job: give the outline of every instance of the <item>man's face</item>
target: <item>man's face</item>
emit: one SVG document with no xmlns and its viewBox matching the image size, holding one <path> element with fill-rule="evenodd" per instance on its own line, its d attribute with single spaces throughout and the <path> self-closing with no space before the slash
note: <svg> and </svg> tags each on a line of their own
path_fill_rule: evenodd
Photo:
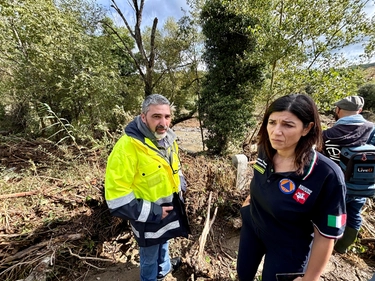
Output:
<svg viewBox="0 0 375 281">
<path fill-rule="evenodd" d="M 170 106 L 168 105 L 150 105 L 148 112 L 146 114 L 142 113 L 141 115 L 141 119 L 154 134 L 157 139 L 161 139 L 165 137 L 169 128 L 171 121 L 171 115 Z"/>
<path fill-rule="evenodd" d="M 334 118 L 336 122 L 337 120 L 341 118 L 339 116 L 340 108 L 336 106 L 335 109 L 334 114 Z"/>
</svg>

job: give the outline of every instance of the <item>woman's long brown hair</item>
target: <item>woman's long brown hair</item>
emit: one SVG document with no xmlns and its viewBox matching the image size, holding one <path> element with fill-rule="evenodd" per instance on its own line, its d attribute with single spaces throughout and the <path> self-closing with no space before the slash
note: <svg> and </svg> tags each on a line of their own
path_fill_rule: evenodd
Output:
<svg viewBox="0 0 375 281">
<path fill-rule="evenodd" d="M 290 94 L 276 99 L 269 107 L 265 113 L 258 136 L 259 136 L 258 145 L 265 150 L 267 157 L 272 161 L 273 157 L 276 153 L 276 150 L 272 148 L 267 131 L 267 127 L 269 116 L 274 112 L 288 111 L 295 115 L 300 120 L 301 120 L 305 129 L 313 121 L 313 126 L 306 136 L 302 136 L 298 142 L 295 151 L 296 158 L 295 159 L 295 163 L 297 167 L 297 173 L 302 174 L 305 166 L 310 160 L 310 151 L 314 146 L 317 151 L 321 151 L 322 147 L 322 132 L 320 123 L 320 119 L 316 104 L 310 96 L 302 94 Z"/>
</svg>

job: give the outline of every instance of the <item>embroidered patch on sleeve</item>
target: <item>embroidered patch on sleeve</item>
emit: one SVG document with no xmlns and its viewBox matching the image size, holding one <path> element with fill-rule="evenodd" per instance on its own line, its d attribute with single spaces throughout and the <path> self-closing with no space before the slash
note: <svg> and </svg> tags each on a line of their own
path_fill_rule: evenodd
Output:
<svg viewBox="0 0 375 281">
<path fill-rule="evenodd" d="M 336 216 L 332 215 L 328 215 L 328 226 L 330 227 L 341 228 L 344 224 L 345 226 L 346 220 L 346 214 L 341 214 L 343 215 Z"/>
</svg>

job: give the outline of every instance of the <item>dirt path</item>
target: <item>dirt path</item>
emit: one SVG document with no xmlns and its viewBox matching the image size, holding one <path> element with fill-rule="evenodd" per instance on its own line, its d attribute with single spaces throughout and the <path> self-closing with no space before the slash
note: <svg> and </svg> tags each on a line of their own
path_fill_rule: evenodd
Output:
<svg viewBox="0 0 375 281">
<path fill-rule="evenodd" d="M 353 281 L 375 281 L 374 268 L 361 261 L 355 259 L 355 257 L 349 257 L 346 255 L 333 254 L 331 257 L 323 275 L 320 280 L 330 280 Z M 100 273 L 96 272 L 89 273 L 89 275 L 83 280 L 88 281 L 140 281 L 139 274 L 139 264 L 130 264 L 118 263 L 120 264 L 110 266 Z M 184 272 L 180 269 L 174 273 L 167 276 L 166 281 L 182 281 L 193 280 L 188 278 Z M 226 249 L 230 249 L 233 251 L 237 251 L 239 239 L 239 235 L 238 235 L 228 240 L 226 244 L 222 246 Z M 222 276 L 222 280 L 239 280 L 237 279 L 233 279 L 229 276 Z M 201 279 L 204 280 L 211 280 L 209 279 Z"/>
<path fill-rule="evenodd" d="M 88 274 L 84 281 L 141 281 L 139 276 L 140 272 L 138 263 L 134 261 L 130 263 L 120 263 L 115 265 L 111 265 L 101 272 L 96 270 L 88 273 Z M 238 247 L 239 239 L 239 231 L 235 232 L 237 233 L 231 234 L 235 236 L 230 237 L 220 246 L 227 252 L 233 254 L 237 251 Z M 184 271 L 184 265 L 182 268 L 171 274 L 166 277 L 165 281 L 185 281 L 190 280 Z M 180 246 L 180 244 L 175 244 L 171 243 L 171 252 L 173 252 L 175 246 Z M 223 280 L 234 280 L 227 276 L 223 276 Z"/>
</svg>

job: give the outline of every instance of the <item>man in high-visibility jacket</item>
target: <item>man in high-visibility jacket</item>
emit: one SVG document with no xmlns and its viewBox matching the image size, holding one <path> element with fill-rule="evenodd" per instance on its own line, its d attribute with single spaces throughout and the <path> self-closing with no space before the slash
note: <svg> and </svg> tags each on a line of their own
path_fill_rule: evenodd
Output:
<svg viewBox="0 0 375 281">
<path fill-rule="evenodd" d="M 190 232 L 182 197 L 182 191 L 186 191 L 186 182 L 180 168 L 180 162 L 176 140 L 176 135 L 169 128 L 171 120 L 171 104 L 164 96 L 157 94 L 152 94 L 145 99 L 142 105 L 142 113 L 126 126 L 125 135 L 120 138 L 114 147 L 108 159 L 105 180 L 105 197 L 110 211 L 113 216 L 119 217 L 130 221 L 134 236 L 140 247 L 140 269 L 141 281 L 149 281 L 162 280 L 174 267 L 180 263 L 180 259 L 170 259 L 168 239 L 180 236 L 187 237 Z"/>
</svg>

